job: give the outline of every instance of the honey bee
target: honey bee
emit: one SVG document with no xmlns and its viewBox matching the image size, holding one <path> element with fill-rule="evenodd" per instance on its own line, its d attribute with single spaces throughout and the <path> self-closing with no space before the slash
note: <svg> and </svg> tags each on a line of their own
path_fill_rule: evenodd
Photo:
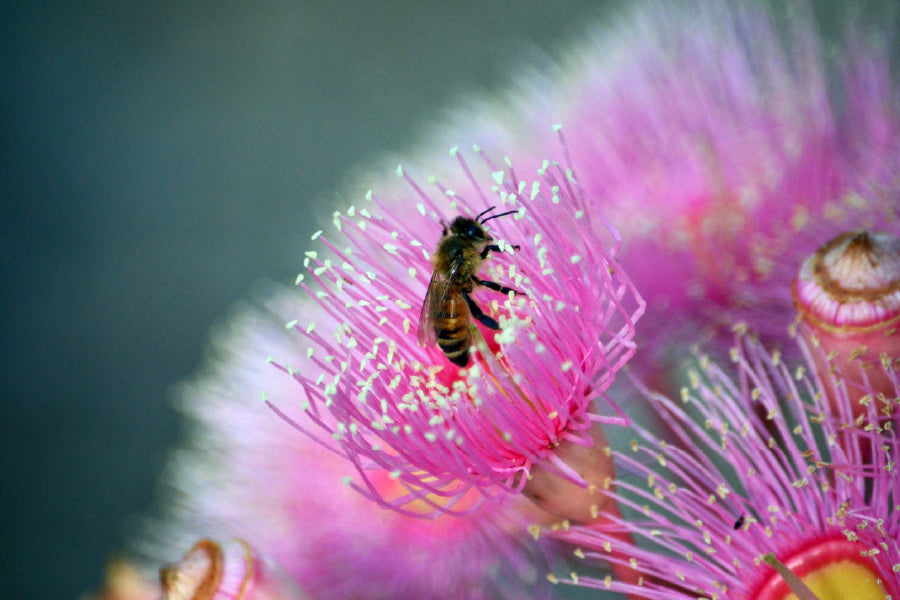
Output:
<svg viewBox="0 0 900 600">
<path fill-rule="evenodd" d="M 434 268 L 420 316 L 418 327 L 418 343 L 423 346 L 437 344 L 450 361 L 463 368 L 469 362 L 469 348 L 472 343 L 471 321 L 473 317 L 487 327 L 494 330 L 500 329 L 497 321 L 484 313 L 470 297 L 475 285 L 481 285 L 504 294 L 522 292 L 477 277 L 482 263 L 491 251 L 500 252 L 500 247 L 496 245 L 484 226 L 487 221 L 518 212 L 510 211 L 482 218 L 497 207 L 490 207 L 473 218 L 459 215 L 449 225 L 443 224 L 442 236 L 433 257 Z M 519 246 L 511 246 L 518 251 Z"/>
</svg>

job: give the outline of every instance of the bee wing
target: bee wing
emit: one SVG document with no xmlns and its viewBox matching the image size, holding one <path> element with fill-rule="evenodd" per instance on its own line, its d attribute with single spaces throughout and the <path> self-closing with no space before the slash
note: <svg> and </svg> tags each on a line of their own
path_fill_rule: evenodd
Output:
<svg viewBox="0 0 900 600">
<path fill-rule="evenodd" d="M 424 300 L 419 319 L 417 337 L 420 346 L 432 346 L 436 344 L 437 336 L 433 321 L 439 314 L 451 287 L 453 269 L 449 272 L 441 272 L 434 270 Z"/>
</svg>

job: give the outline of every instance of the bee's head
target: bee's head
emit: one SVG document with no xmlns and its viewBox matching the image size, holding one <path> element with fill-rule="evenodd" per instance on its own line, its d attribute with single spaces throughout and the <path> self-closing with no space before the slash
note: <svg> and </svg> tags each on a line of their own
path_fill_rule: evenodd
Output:
<svg viewBox="0 0 900 600">
<path fill-rule="evenodd" d="M 476 220 L 465 216 L 458 216 L 452 221 L 449 229 L 451 234 L 463 237 L 475 241 L 488 242 L 492 240 L 483 225 Z"/>
</svg>

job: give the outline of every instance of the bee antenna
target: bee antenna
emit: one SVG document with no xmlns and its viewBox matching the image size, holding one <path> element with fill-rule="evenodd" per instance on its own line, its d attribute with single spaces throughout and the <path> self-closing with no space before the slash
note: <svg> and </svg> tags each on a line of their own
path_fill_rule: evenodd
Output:
<svg viewBox="0 0 900 600">
<path fill-rule="evenodd" d="M 485 223 L 490 220 L 494 219 L 519 212 L 518 210 L 512 210 L 510 211 L 505 212 L 495 215 L 491 216 L 480 221 L 481 224 Z"/>
<path fill-rule="evenodd" d="M 484 222 L 479 219 L 484 215 L 496 209 L 496 206 L 491 206 L 477 215 L 475 218 L 476 223 L 477 222 Z"/>
</svg>

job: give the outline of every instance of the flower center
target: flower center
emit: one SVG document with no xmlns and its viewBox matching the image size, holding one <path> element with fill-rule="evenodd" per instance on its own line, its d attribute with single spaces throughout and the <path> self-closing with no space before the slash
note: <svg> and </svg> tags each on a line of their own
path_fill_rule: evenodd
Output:
<svg viewBox="0 0 900 600">
<path fill-rule="evenodd" d="M 784 560 L 784 566 L 805 584 L 819 600 L 883 600 L 888 592 L 882 579 L 879 575 L 875 564 L 869 557 L 861 555 L 861 544 L 842 539 L 831 539 L 805 548 Z M 798 596 L 782 575 L 772 571 L 755 595 L 749 596 L 757 600 L 797 600 Z M 897 591 L 891 590 L 895 597 Z"/>
</svg>

